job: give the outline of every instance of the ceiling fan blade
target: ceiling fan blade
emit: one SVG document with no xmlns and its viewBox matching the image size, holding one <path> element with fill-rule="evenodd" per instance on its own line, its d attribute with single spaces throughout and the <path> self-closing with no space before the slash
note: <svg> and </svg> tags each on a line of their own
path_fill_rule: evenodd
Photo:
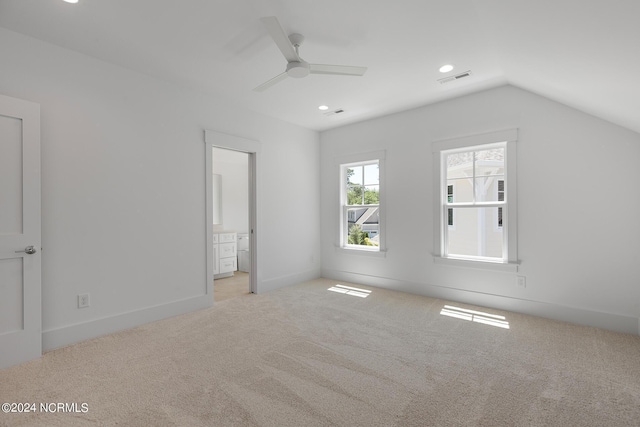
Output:
<svg viewBox="0 0 640 427">
<path fill-rule="evenodd" d="M 347 75 L 358 76 L 363 76 L 368 67 L 350 66 L 335 65 L 317 64 L 310 64 L 310 73 L 313 74 Z"/>
<path fill-rule="evenodd" d="M 296 61 L 300 62 L 300 58 L 294 47 L 288 37 L 285 31 L 275 15 L 270 17 L 265 17 L 261 18 L 262 23 L 264 24 L 269 34 L 288 62 Z"/>
<path fill-rule="evenodd" d="M 286 72 L 284 72 L 269 80 L 253 89 L 253 91 L 258 92 L 262 92 L 274 85 L 287 78 L 288 76 Z"/>
</svg>

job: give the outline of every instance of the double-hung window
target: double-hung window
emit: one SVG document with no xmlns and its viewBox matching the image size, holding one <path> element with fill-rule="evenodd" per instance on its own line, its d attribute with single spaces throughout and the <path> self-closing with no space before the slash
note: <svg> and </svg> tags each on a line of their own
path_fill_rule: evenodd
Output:
<svg viewBox="0 0 640 427">
<path fill-rule="evenodd" d="M 507 270 L 515 269 L 517 264 L 516 221 L 516 202 L 515 145 L 517 138 L 517 130 L 510 130 L 456 139 L 434 142 L 433 147 L 436 189 L 436 241 L 434 252 L 437 261 L 475 261 L 477 266 L 481 264 L 503 267 Z"/>
<path fill-rule="evenodd" d="M 341 248 L 374 252 L 384 252 L 383 202 L 382 195 L 384 159 L 384 151 L 353 156 L 340 159 L 340 190 L 341 210 L 339 239 Z"/>
</svg>

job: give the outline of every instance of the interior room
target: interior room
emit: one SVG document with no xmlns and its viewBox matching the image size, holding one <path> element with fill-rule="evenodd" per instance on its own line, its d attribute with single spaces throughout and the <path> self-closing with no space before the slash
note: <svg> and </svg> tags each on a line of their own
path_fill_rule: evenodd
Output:
<svg viewBox="0 0 640 427">
<path fill-rule="evenodd" d="M 0 425 L 391 425 L 636 425 L 640 415 L 640 191 L 640 86 L 637 82 L 640 3 L 633 0 L 613 2 L 494 0 L 373 1 L 251 0 L 188 1 L 0 0 L 0 397 L 10 405 L 0 413 Z"/>
<path fill-rule="evenodd" d="M 214 281 L 214 301 L 221 301 L 227 299 L 250 294 L 249 273 L 250 275 L 249 226 L 249 165 L 247 153 L 213 147 L 213 154 L 214 196 L 213 221 L 214 243 L 219 248 L 214 257 Z"/>
</svg>

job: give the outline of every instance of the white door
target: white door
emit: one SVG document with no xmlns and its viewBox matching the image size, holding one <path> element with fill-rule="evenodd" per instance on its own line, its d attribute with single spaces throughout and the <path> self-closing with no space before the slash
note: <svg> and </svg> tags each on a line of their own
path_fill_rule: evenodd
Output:
<svg viewBox="0 0 640 427">
<path fill-rule="evenodd" d="M 40 195 L 40 108 L 38 104 L 0 95 L 0 369 L 39 357 L 42 351 L 41 322 L 41 218 Z"/>
</svg>

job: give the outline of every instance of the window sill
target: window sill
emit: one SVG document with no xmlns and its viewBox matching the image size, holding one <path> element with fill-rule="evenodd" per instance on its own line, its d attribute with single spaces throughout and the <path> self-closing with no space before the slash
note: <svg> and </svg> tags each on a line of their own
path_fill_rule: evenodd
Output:
<svg viewBox="0 0 640 427">
<path fill-rule="evenodd" d="M 357 255 L 371 256 L 376 257 L 386 257 L 386 250 L 375 250 L 363 248 L 358 248 L 335 246 L 335 247 L 336 252 L 344 254 Z"/>
<path fill-rule="evenodd" d="M 461 267 L 508 272 L 518 272 L 519 263 L 515 263 L 511 262 L 507 263 L 475 260 L 469 260 L 454 258 L 447 258 L 437 255 L 433 255 L 434 263 L 443 265 Z"/>
</svg>

